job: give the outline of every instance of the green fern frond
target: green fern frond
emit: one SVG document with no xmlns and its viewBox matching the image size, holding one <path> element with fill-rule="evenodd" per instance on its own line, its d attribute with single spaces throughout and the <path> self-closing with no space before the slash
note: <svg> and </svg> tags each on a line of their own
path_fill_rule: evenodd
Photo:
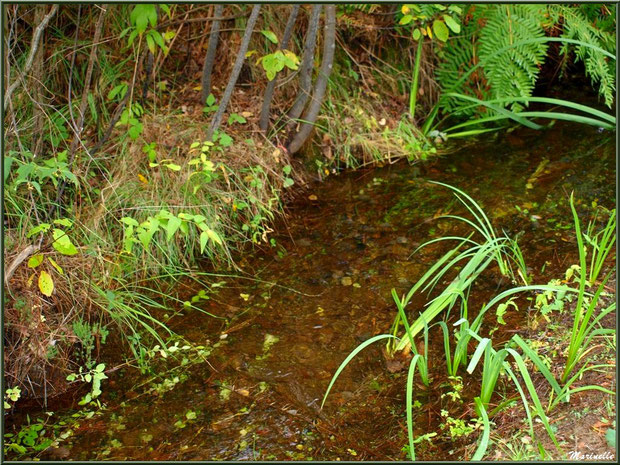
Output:
<svg viewBox="0 0 620 465">
<path fill-rule="evenodd" d="M 577 8 L 560 5 L 553 5 L 552 9 L 556 11 L 562 19 L 563 25 L 563 31 L 562 38 L 574 39 L 596 45 L 615 54 L 615 34 L 594 26 L 583 12 Z M 576 45 L 574 49 L 576 59 L 584 64 L 586 75 L 590 77 L 594 86 L 599 85 L 599 92 L 608 107 L 612 106 L 615 93 L 615 63 L 610 66 L 608 57 L 604 56 L 601 52 L 591 48 Z M 567 45 L 562 46 L 562 52 L 567 55 L 574 48 Z"/>
<path fill-rule="evenodd" d="M 494 57 L 492 56 L 497 50 L 528 39 L 544 37 L 544 30 L 542 24 L 545 18 L 546 7 L 542 5 L 490 5 L 485 15 L 487 22 L 480 32 L 479 45 L 480 60 L 488 60 L 483 67 L 486 76 L 490 84 L 492 98 L 517 97 L 523 97 L 530 96 L 533 92 L 538 75 L 547 53 L 547 45 L 543 43 L 533 43 L 513 47 Z M 513 103 L 512 110 L 519 110 L 521 106 Z"/>
</svg>

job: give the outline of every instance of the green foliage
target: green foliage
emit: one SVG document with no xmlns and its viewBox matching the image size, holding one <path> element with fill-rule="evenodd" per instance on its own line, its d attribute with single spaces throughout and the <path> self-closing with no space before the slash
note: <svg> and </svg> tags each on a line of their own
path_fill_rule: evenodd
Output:
<svg viewBox="0 0 620 465">
<path fill-rule="evenodd" d="M 136 102 L 124 109 L 118 122 L 117 121 L 117 126 L 126 126 L 127 130 L 127 134 L 132 140 L 136 140 L 143 132 L 143 125 L 139 119 L 143 114 L 144 110 L 140 104 Z"/>
<path fill-rule="evenodd" d="M 157 215 L 151 216 L 141 223 L 130 217 L 125 217 L 121 218 L 121 222 L 125 225 L 124 234 L 124 243 L 123 252 L 132 255 L 134 244 L 141 244 L 144 249 L 148 249 L 155 234 L 160 230 L 165 232 L 165 237 L 168 242 L 172 241 L 175 235 L 181 235 L 187 237 L 189 232 L 189 226 L 192 225 L 200 231 L 199 241 L 200 247 L 200 254 L 204 253 L 206 246 L 209 241 L 222 246 L 223 242 L 219 234 L 212 229 L 207 222 L 207 218 L 202 215 L 196 215 L 185 213 L 181 213 L 175 215 L 167 210 L 161 210 Z"/>
<path fill-rule="evenodd" d="M 5 390 L 3 403 L 4 409 L 11 409 L 11 404 L 17 402 L 21 396 L 21 390 L 18 386 L 13 388 L 8 388 Z"/>
<path fill-rule="evenodd" d="M 207 96 L 205 107 L 203 109 L 203 113 L 207 114 L 207 115 L 214 112 L 218 110 L 219 106 L 220 105 L 216 105 L 216 100 L 213 94 L 209 94 L 208 98 Z"/>
<path fill-rule="evenodd" d="M 79 185 L 78 179 L 71 171 L 67 162 L 67 151 L 63 151 L 56 154 L 56 156 L 48 159 L 39 164 L 34 161 L 34 156 L 30 151 L 24 154 L 26 159 L 31 161 L 22 161 L 17 158 L 17 152 L 9 151 L 9 161 L 5 160 L 5 181 L 11 174 L 11 170 L 13 163 L 17 163 L 19 166 L 15 172 L 14 178 L 9 183 L 10 188 L 16 190 L 23 184 L 27 185 L 28 190 L 35 190 L 41 197 L 42 193 L 42 188 L 49 180 L 56 189 L 62 180 L 73 183 L 75 186 Z"/>
<path fill-rule="evenodd" d="M 277 73 L 283 70 L 285 67 L 292 70 L 297 70 L 300 61 L 296 54 L 289 50 L 278 50 L 273 53 L 261 57 L 258 61 L 262 66 L 266 73 L 267 77 L 270 81 L 274 79 Z"/>
<path fill-rule="evenodd" d="M 87 371 L 80 367 L 78 373 L 73 373 L 67 376 L 67 381 L 71 382 L 80 381 L 91 385 L 91 390 L 79 401 L 78 405 L 85 405 L 96 400 L 98 396 L 102 393 L 101 388 L 101 383 L 103 380 L 108 378 L 105 372 L 105 364 L 101 363 L 92 369 Z"/>
<path fill-rule="evenodd" d="M 598 26 L 577 6 L 553 5 L 472 5 L 468 12 L 469 19 L 466 23 L 462 35 L 450 41 L 440 54 L 443 60 L 436 74 L 443 93 L 439 103 L 446 113 L 470 116 L 483 111 L 490 115 L 497 114 L 489 107 L 484 109 L 469 106 L 464 102 L 453 98 L 454 94 L 471 96 L 484 101 L 494 101 L 503 107 L 509 107 L 514 111 L 521 111 L 528 103 L 527 98 L 531 97 L 541 68 L 547 57 L 549 40 L 563 42 L 562 52 L 566 55 L 574 48 L 576 60 L 584 62 L 586 73 L 598 87 L 607 105 L 611 106 L 615 89 L 615 66 L 609 66 L 610 57 L 605 52 L 615 53 L 615 39 L 612 31 Z M 548 37 L 548 31 L 561 26 L 562 32 L 560 37 Z"/>
<path fill-rule="evenodd" d="M 592 10 L 588 11 L 593 5 L 574 7 L 563 5 L 550 5 L 550 12 L 562 21 L 563 29 L 562 38 L 571 39 L 594 45 L 615 54 L 615 30 L 599 22 L 597 18 L 588 17 L 588 12 L 592 15 Z M 574 49 L 576 59 L 584 64 L 586 73 L 590 78 L 594 86 L 598 85 L 598 90 L 606 105 L 611 108 L 614 100 L 615 92 L 615 74 L 616 66 L 615 62 L 609 63 L 609 59 L 599 50 L 581 45 L 564 44 L 562 51 L 566 57 Z M 602 5 L 598 8 L 607 8 Z"/>
</svg>

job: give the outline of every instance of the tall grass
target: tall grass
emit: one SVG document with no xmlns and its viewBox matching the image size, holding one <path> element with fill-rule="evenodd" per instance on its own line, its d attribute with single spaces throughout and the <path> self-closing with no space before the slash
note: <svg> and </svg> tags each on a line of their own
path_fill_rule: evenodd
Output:
<svg viewBox="0 0 620 465">
<path fill-rule="evenodd" d="M 573 383 L 588 371 L 611 367 L 609 364 L 579 365 L 593 349 L 590 344 L 595 336 L 613 334 L 614 330 L 597 327 L 602 319 L 616 309 L 615 303 L 594 315 L 609 275 L 605 278 L 593 294 L 586 291 L 586 253 L 572 195 L 570 201 L 580 253 L 581 276 L 578 289 L 565 285 L 528 285 L 524 256 L 515 240 L 497 234 L 479 205 L 463 192 L 451 186 L 438 183 L 450 188 L 473 216 L 474 220 L 449 214 L 443 217 L 458 219 L 468 225 L 475 231 L 467 237 L 449 236 L 432 240 L 420 247 L 444 240 L 455 240 L 459 243 L 437 260 L 406 294 L 400 297 L 393 288 L 392 296 L 398 311 L 390 333 L 377 335 L 356 347 L 339 366 L 329 384 L 321 404 L 322 408 L 339 375 L 360 351 L 376 342 L 387 340 L 389 352 L 410 348 L 412 352 L 406 379 L 406 414 L 410 459 L 415 460 L 415 443 L 413 409 L 414 379 L 417 371 L 423 384 L 429 388 L 430 378 L 428 354 L 429 331 L 436 324 L 442 329 L 446 369 L 449 376 L 457 376 L 464 366 L 470 376 L 479 368 L 480 376 L 480 394 L 473 399 L 475 411 L 482 423 L 482 432 L 473 460 L 482 460 L 488 447 L 491 427 L 488 410 L 500 378 L 504 374 L 511 380 L 520 397 L 529 427 L 530 435 L 534 438 L 534 418 L 538 417 L 556 448 L 562 452 L 547 414 L 561 402 L 568 402 L 571 394 L 592 389 L 611 394 L 614 392 L 600 386 L 589 385 L 572 388 Z M 573 313 L 574 322 L 563 375 L 559 382 L 533 348 L 517 334 L 495 350 L 491 336 L 484 337 L 481 333 L 485 316 L 489 310 L 504 300 L 520 294 L 540 291 L 578 294 L 577 305 Z M 498 294 L 482 307 L 473 320 L 468 319 L 468 301 L 470 288 L 475 279 L 493 262 L 516 283 L 517 275 L 525 285 L 513 287 Z M 461 260 L 468 260 L 460 272 L 440 294 L 431 300 L 413 323 L 409 323 L 406 307 L 417 292 L 431 292 L 441 278 Z M 526 364 L 529 359 L 551 387 L 551 395 L 545 407 Z M 611 250 L 612 234 L 608 231 L 615 218 L 611 217 L 603 232 L 594 235 L 602 245 L 595 263 Z M 447 322 L 448 313 L 460 299 L 460 318 L 453 324 L 454 330 L 450 331 Z M 424 351 L 419 354 L 415 339 L 422 332 Z M 509 402 L 501 402 L 490 414 L 495 414 L 504 408 Z M 446 319 L 432 325 L 428 324 L 443 312 Z M 477 342 L 474 352 L 469 358 L 468 349 L 472 340 Z M 538 447 L 542 459 L 547 455 L 540 441 Z M 480 243 L 473 239 L 476 234 L 485 239 Z M 405 327 L 402 336 L 400 330 L 401 323 Z"/>
<path fill-rule="evenodd" d="M 473 219 L 455 215 L 443 215 L 438 218 L 448 218 L 460 221 L 471 227 L 474 232 L 467 237 L 449 236 L 435 239 L 422 244 L 417 250 L 440 241 L 459 241 L 459 245 L 445 254 L 423 275 L 402 299 L 404 308 L 416 292 L 431 292 L 440 280 L 462 260 L 468 260 L 458 274 L 438 296 L 429 302 L 427 307 L 411 325 L 411 330 L 413 337 L 441 313 L 452 308 L 460 296 L 464 296 L 481 273 L 495 261 L 502 275 L 508 276 L 514 281 L 517 275 L 523 278 L 527 272 L 521 251 L 516 241 L 506 236 L 500 236 L 494 229 L 489 219 L 480 206 L 467 194 L 455 187 L 439 182 L 431 182 L 451 189 L 461 204 L 466 207 Z M 406 339 L 402 339 L 393 349 L 398 352 L 409 344 Z M 393 334 L 397 333 L 401 320 L 400 311 L 393 324 Z M 478 242 L 471 238 L 477 233 L 484 241 Z M 473 246 L 459 253 L 460 248 L 467 243 Z M 515 265 L 518 273 L 513 270 Z"/>
</svg>

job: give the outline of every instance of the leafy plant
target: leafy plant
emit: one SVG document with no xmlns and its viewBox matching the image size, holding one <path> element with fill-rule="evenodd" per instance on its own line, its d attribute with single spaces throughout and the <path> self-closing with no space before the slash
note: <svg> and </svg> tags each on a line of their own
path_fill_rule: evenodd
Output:
<svg viewBox="0 0 620 465">
<path fill-rule="evenodd" d="M 16 190 L 20 185 L 25 184 L 29 190 L 35 190 L 42 196 L 42 187 L 47 181 L 51 181 L 54 187 L 57 188 L 60 181 L 67 181 L 72 183 L 77 186 L 79 183 L 77 178 L 70 170 L 67 161 L 67 151 L 58 152 L 55 157 L 45 160 L 40 164 L 35 163 L 33 154 L 26 151 L 26 158 L 33 160 L 25 163 L 16 158 L 17 153 L 12 151 L 8 153 L 10 161 L 7 167 L 5 160 L 5 174 L 5 181 L 10 173 L 11 166 L 15 161 L 20 165 L 15 172 L 15 177 L 11 183 L 13 189 Z"/>
<path fill-rule="evenodd" d="M 267 77 L 270 81 L 274 79 L 278 72 L 282 71 L 285 67 L 291 70 L 297 70 L 300 61 L 296 54 L 289 50 L 278 50 L 273 53 L 265 55 L 258 60 L 256 64 L 261 64 L 266 73 Z"/>
<path fill-rule="evenodd" d="M 78 373 L 73 373 L 67 376 L 67 381 L 71 382 L 80 381 L 91 385 L 91 391 L 84 396 L 78 403 L 80 405 L 84 405 L 88 404 L 92 401 L 96 400 L 101 393 L 101 381 L 108 378 L 105 372 L 105 364 L 101 363 L 91 370 L 84 370 L 81 366 Z"/>
<path fill-rule="evenodd" d="M 17 386 L 13 388 L 8 388 L 5 390 L 3 403 L 4 409 L 11 409 L 11 403 L 16 403 L 21 396 L 21 389 Z"/>
<path fill-rule="evenodd" d="M 595 226 L 599 210 L 593 221 L 590 222 L 583 236 L 585 240 L 591 247 L 590 252 L 591 256 L 588 274 L 588 283 L 594 284 L 601 272 L 606 259 L 616 243 L 616 210 L 614 209 L 609 212 L 609 216 L 607 222 L 599 232 L 595 232 Z"/>
<path fill-rule="evenodd" d="M 209 114 L 217 111 L 219 107 L 216 103 L 215 95 L 214 97 L 213 94 L 209 94 L 206 100 L 205 105 L 203 108 L 203 113 L 209 115 Z"/>
<path fill-rule="evenodd" d="M 445 43 L 448 39 L 451 31 L 456 34 L 460 33 L 461 27 L 458 18 L 462 11 L 460 7 L 455 5 L 445 6 L 438 4 L 428 4 L 424 5 L 406 4 L 401 7 L 402 16 L 399 21 L 399 24 L 404 26 L 409 25 L 411 28 L 412 39 L 417 42 L 415 62 L 412 74 L 410 93 L 409 112 L 412 120 L 414 120 L 417 97 L 420 68 L 424 37 L 433 38 L 433 33 L 440 42 Z"/>
</svg>

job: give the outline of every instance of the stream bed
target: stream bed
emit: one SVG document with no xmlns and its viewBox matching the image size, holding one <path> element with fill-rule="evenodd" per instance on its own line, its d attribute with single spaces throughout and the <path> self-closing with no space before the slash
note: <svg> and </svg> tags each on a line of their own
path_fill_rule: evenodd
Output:
<svg viewBox="0 0 620 465">
<path fill-rule="evenodd" d="M 420 244 L 435 237 L 468 232 L 460 222 L 436 218 L 443 214 L 468 214 L 446 187 L 426 182 L 433 179 L 458 187 L 478 201 L 496 227 L 512 236 L 521 233 L 519 241 L 535 283 L 545 284 L 578 261 L 568 197 L 573 189 L 586 223 L 594 202 L 612 209 L 616 200 L 614 134 L 569 124 L 557 124 L 547 131 L 520 130 L 463 145 L 436 159 L 411 166 L 403 162 L 387 166 L 330 176 L 324 182 L 314 184 L 287 207 L 288 216 L 275 227 L 276 246 L 248 253 L 238 259 L 244 278 L 212 278 L 202 287 L 194 283 L 181 286 L 178 293 L 188 299 L 204 288 L 209 299 L 197 299 L 203 310 L 228 319 L 228 323 L 195 310 L 175 309 L 178 313 L 168 321 L 171 328 L 195 348 L 187 349 L 181 340 L 177 354 L 156 362 L 162 370 L 141 374 L 134 368 L 122 368 L 108 374 L 100 401 L 107 406 L 90 418 L 84 418 L 60 446 L 43 452 L 40 459 L 111 460 L 404 460 L 407 437 L 404 400 L 406 375 L 394 361 L 386 363 L 381 342 L 362 352 L 342 373 L 321 411 L 320 405 L 330 379 L 342 361 L 357 345 L 375 335 L 388 332 L 396 312 L 390 289 L 404 294 L 451 245 L 441 242 L 413 253 Z M 418 460 L 458 458 L 457 445 L 440 432 L 442 366 L 439 355 L 431 369 L 436 375 L 430 390 L 419 389 L 416 435 L 439 431 L 434 441 L 419 444 Z M 471 304 L 474 309 L 508 286 L 488 270 L 473 287 Z M 519 331 L 526 307 L 508 310 L 502 330 Z M 409 309 L 420 309 L 427 300 L 417 295 Z M 431 348 L 441 355 L 443 340 L 431 339 Z M 71 410 L 55 411 L 55 416 L 69 415 Z"/>
</svg>

